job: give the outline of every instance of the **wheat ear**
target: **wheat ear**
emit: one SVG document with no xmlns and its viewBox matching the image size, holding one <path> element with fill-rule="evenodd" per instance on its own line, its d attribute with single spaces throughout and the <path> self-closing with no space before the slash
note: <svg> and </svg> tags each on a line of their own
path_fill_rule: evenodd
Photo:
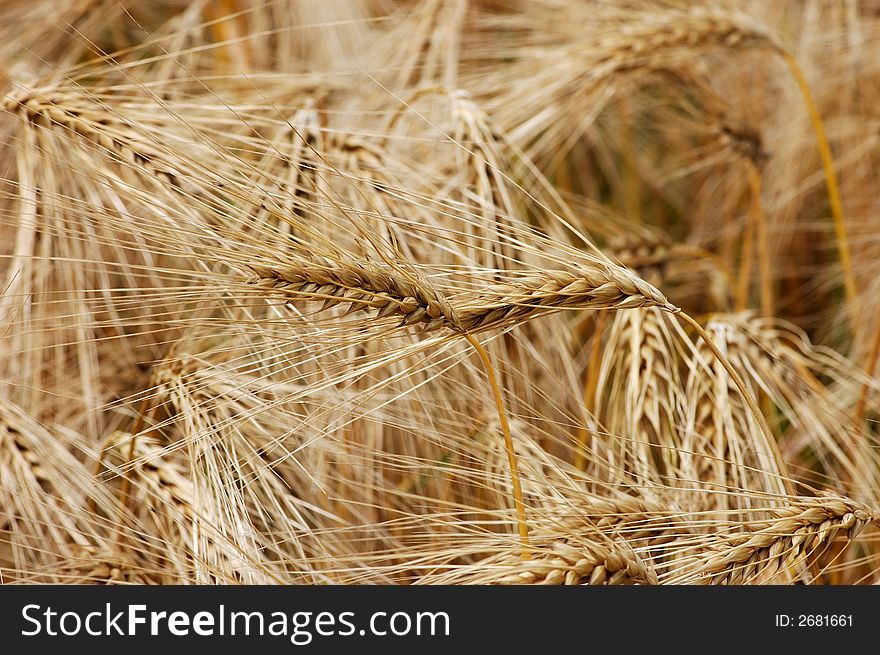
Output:
<svg viewBox="0 0 880 655">
<path fill-rule="evenodd" d="M 395 271 L 367 263 L 339 262 L 330 265 L 316 263 L 277 267 L 251 266 L 255 276 L 247 281 L 252 285 L 281 294 L 292 300 L 318 300 L 324 303 L 322 310 L 336 304 L 351 303 L 353 309 L 378 309 L 378 317 L 401 315 L 403 325 L 423 324 L 427 331 L 444 327 L 471 334 L 512 325 L 555 311 L 566 309 L 623 309 L 647 306 L 657 306 L 673 313 L 679 311 L 655 287 L 622 268 L 607 266 L 582 267 L 577 273 L 562 270 L 548 271 L 509 283 L 489 285 L 484 291 L 469 295 L 454 306 L 438 293 L 419 283 L 402 277 Z"/>
<path fill-rule="evenodd" d="M 865 506 L 847 499 L 835 497 L 811 498 L 787 508 L 772 511 L 778 515 L 778 519 L 749 525 L 746 533 L 725 539 L 724 543 L 713 547 L 707 554 L 701 556 L 687 581 L 703 584 L 744 584 L 756 579 L 767 580 L 786 571 L 815 562 L 839 534 L 849 542 L 869 523 L 880 524 L 880 516 Z"/>
<path fill-rule="evenodd" d="M 754 397 L 749 391 L 740 375 L 733 367 L 728 359 L 721 352 L 708 334 L 697 321 L 684 312 L 678 312 L 679 318 L 692 327 L 706 344 L 716 359 L 727 372 L 745 401 L 764 434 L 766 444 L 771 448 L 774 457 L 784 471 L 783 460 L 778 445 L 767 424 L 763 414 Z M 789 482 L 785 481 L 786 487 L 790 486 Z"/>
<path fill-rule="evenodd" d="M 498 583 L 505 585 L 529 584 L 548 585 L 590 585 L 647 584 L 654 585 L 658 584 L 656 573 L 649 567 L 629 548 L 612 548 L 599 544 L 578 542 L 576 546 L 560 541 L 552 544 L 551 548 L 533 560 L 516 565 L 517 571 L 502 578 Z"/>
<path fill-rule="evenodd" d="M 108 110 L 97 101 L 82 91 L 50 87 L 41 87 L 34 89 L 23 89 L 6 96 L 0 104 L 0 108 L 15 114 L 29 123 L 44 128 L 56 127 L 74 134 L 111 153 L 121 161 L 143 169 L 155 177 L 174 186 L 180 186 L 180 173 L 145 135 L 141 134 L 133 124 Z"/>
</svg>

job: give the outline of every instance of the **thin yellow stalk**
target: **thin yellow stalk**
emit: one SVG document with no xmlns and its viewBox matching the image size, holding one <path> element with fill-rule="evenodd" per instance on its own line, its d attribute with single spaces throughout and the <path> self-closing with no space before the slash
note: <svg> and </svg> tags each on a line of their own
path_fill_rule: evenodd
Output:
<svg viewBox="0 0 880 655">
<path fill-rule="evenodd" d="M 743 311 L 748 308 L 750 281 L 753 263 L 754 237 L 754 230 L 755 216 L 753 211 L 749 211 L 743 236 L 741 257 L 741 261 L 737 283 L 736 302 L 735 306 L 737 311 Z M 754 197 L 751 202 L 754 203 Z"/>
<path fill-rule="evenodd" d="M 640 208 L 641 204 L 640 183 L 638 175 L 638 170 L 632 114 L 628 99 L 624 97 L 619 100 L 620 113 L 619 117 L 620 127 L 621 149 L 623 160 L 623 185 L 624 193 L 623 204 L 627 214 L 635 223 L 641 222 Z"/>
<path fill-rule="evenodd" d="M 869 377 L 873 378 L 880 353 L 880 328 L 876 333 L 875 338 L 868 360 L 866 371 Z M 856 421 L 857 425 L 861 425 L 864 420 L 868 393 L 871 381 L 867 380 L 862 387 L 856 409 Z"/>
<path fill-rule="evenodd" d="M 464 331 L 463 335 L 481 358 L 491 387 L 505 443 L 509 464 L 520 538 L 522 559 L 526 560 L 530 559 L 529 533 L 522 490 L 517 461 L 509 424 L 496 374 L 489 355 L 479 342 L 470 334 Z"/>
<path fill-rule="evenodd" d="M 228 67 L 234 64 L 235 70 L 248 70 L 248 55 L 245 49 L 246 45 L 240 38 L 239 22 L 243 20 L 243 12 L 239 10 L 235 0 L 215 0 L 208 8 L 211 20 L 211 31 L 216 42 L 225 44 L 217 52 L 217 60 L 221 67 Z"/>
<path fill-rule="evenodd" d="M 770 257 L 767 230 L 767 222 L 762 203 L 762 183 L 760 171 L 754 164 L 748 163 L 748 170 L 749 184 L 751 192 L 751 214 L 756 228 L 759 260 L 760 280 L 760 307 L 762 316 L 773 316 L 774 310 L 774 303 L 770 267 Z"/>
<path fill-rule="evenodd" d="M 593 413 L 595 396 L 598 383 L 600 365 L 602 336 L 608 312 L 604 310 L 600 310 L 597 317 L 587 370 L 583 396 L 584 406 L 588 412 Z M 583 428 L 579 430 L 575 466 L 580 471 L 586 470 L 586 444 L 588 436 L 587 428 Z"/>
<path fill-rule="evenodd" d="M 855 337 L 856 327 L 853 313 L 855 300 L 858 294 L 851 259 L 850 251 L 839 188 L 831 151 L 827 138 L 823 122 L 816 106 L 808 83 L 801 68 L 792 54 L 784 50 L 783 55 L 800 90 L 815 132 L 825 176 L 831 210 L 834 222 L 839 256 L 843 271 L 845 296 L 849 309 L 848 316 L 852 333 Z"/>
<path fill-rule="evenodd" d="M 139 405 L 131 431 L 132 437 L 131 441 L 130 454 L 134 452 L 134 444 L 138 434 L 142 428 L 145 420 L 145 415 L 149 398 L 145 397 Z M 93 478 L 98 479 L 103 470 L 106 452 L 111 442 L 115 437 L 115 433 L 111 433 L 103 442 L 93 469 Z M 126 499 L 128 495 L 130 482 L 126 476 L 123 480 L 120 492 L 120 505 L 124 509 L 127 503 Z M 96 504 L 94 498 L 89 496 L 86 502 L 86 506 L 90 513 L 94 513 L 96 509 Z"/>
</svg>

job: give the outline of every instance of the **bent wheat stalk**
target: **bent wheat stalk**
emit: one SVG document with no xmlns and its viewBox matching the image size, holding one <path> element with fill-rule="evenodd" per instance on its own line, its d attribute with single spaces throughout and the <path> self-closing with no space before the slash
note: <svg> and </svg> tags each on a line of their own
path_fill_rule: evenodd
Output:
<svg viewBox="0 0 880 655">
<path fill-rule="evenodd" d="M 488 377 L 496 407 L 504 439 L 513 489 L 515 506 L 522 549 L 521 557 L 525 560 L 530 559 L 528 527 L 525 510 L 522 488 L 514 446 L 501 392 L 490 357 L 486 351 L 476 339 L 470 334 L 465 331 L 464 336 L 477 353 L 481 359 Z"/>
<path fill-rule="evenodd" d="M 782 54 L 800 90 L 814 130 L 824 171 L 826 183 L 836 234 L 838 251 L 843 271 L 845 295 L 849 308 L 848 314 L 851 329 L 855 335 L 855 321 L 853 304 L 858 294 L 851 258 L 846 226 L 833 158 L 821 116 L 817 108 L 805 76 L 794 55 L 784 50 Z"/>
</svg>

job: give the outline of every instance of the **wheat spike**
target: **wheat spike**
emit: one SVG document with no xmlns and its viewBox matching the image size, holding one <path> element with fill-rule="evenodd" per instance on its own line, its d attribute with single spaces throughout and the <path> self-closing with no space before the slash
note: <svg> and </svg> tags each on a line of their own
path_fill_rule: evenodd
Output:
<svg viewBox="0 0 880 655">
<path fill-rule="evenodd" d="M 671 312 L 679 311 L 656 288 L 625 270 L 598 266 L 575 273 L 567 271 L 548 271 L 508 283 L 491 285 L 466 300 L 457 297 L 457 305 L 419 282 L 406 279 L 389 269 L 365 263 L 337 262 L 331 265 L 320 264 L 269 268 L 253 265 L 255 277 L 248 280 L 249 284 L 298 300 L 324 301 L 324 309 L 334 304 L 351 303 L 356 309 L 379 309 L 377 316 L 403 315 L 403 325 L 424 324 L 426 331 L 446 327 L 471 333 L 513 325 L 550 312 L 566 309 L 625 309 L 647 306 L 657 306 Z"/>
<path fill-rule="evenodd" d="M 656 573 L 646 565 L 630 550 L 609 548 L 598 544 L 580 544 L 573 546 L 564 542 L 554 542 L 548 550 L 534 556 L 531 561 L 515 565 L 517 571 L 502 578 L 497 584 L 576 585 L 658 584 Z"/>
<path fill-rule="evenodd" d="M 745 525 L 742 533 L 720 538 L 718 542 L 699 555 L 683 581 L 702 584 L 746 584 L 760 581 L 769 582 L 795 574 L 820 558 L 837 538 L 850 542 L 869 523 L 880 524 L 880 515 L 864 505 L 838 496 L 829 496 L 807 499 L 773 511 L 775 519 Z"/>
</svg>

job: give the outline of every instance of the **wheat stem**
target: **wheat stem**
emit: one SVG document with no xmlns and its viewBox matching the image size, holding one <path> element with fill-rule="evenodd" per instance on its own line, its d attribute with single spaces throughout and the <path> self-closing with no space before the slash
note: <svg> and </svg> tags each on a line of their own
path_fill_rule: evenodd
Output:
<svg viewBox="0 0 880 655">
<path fill-rule="evenodd" d="M 790 52 L 784 51 L 783 55 L 802 95 L 817 139 L 820 156 L 824 171 L 830 206 L 834 222 L 839 256 L 843 271 L 845 296 L 849 309 L 848 315 L 852 334 L 856 334 L 856 326 L 853 314 L 857 290 L 852 264 L 847 232 L 837 178 L 832 155 L 822 119 L 814 101 L 809 85 L 803 72 L 796 59 Z"/>
<path fill-rule="evenodd" d="M 749 292 L 753 263 L 755 213 L 750 211 L 747 217 L 741 248 L 741 260 L 738 275 L 735 305 L 736 311 L 740 312 L 746 310 L 749 304 Z M 754 203 L 754 193 L 752 190 L 752 203 Z"/>
<path fill-rule="evenodd" d="M 523 560 L 530 560 L 529 534 L 518 465 L 508 419 L 504 406 L 500 388 L 498 384 L 496 374 L 489 355 L 476 338 L 466 332 L 462 332 L 464 337 L 476 351 L 482 361 L 489 381 L 496 407 L 505 443 L 510 471 L 521 544 L 521 555 Z"/>
<path fill-rule="evenodd" d="M 876 333 L 869 357 L 866 369 L 869 378 L 873 378 L 875 372 L 878 359 L 880 356 L 880 328 Z M 857 426 L 862 424 L 865 414 L 868 393 L 871 383 L 871 379 L 865 381 L 862 387 L 856 409 L 856 422 Z"/>
<path fill-rule="evenodd" d="M 104 468 L 104 463 L 108 448 L 116 437 L 115 433 L 111 433 L 103 442 L 100 449 L 93 468 L 92 476 L 96 481 L 101 474 Z M 131 433 L 136 436 L 143 426 L 144 420 L 144 415 L 147 407 L 148 399 L 145 397 L 141 402 L 137 410 Z M 96 512 L 96 502 L 94 498 L 90 496 L 86 501 L 86 507 L 90 513 Z M 124 486 L 125 492 L 120 494 L 120 504 L 124 507 L 125 503 L 124 499 L 127 494 L 127 490 Z M 132 444 L 132 449 L 134 448 L 134 444 Z"/>
<path fill-rule="evenodd" d="M 583 396 L 584 407 L 591 415 L 595 407 L 595 398 L 601 365 L 601 351 L 602 335 L 607 317 L 607 310 L 600 310 L 597 316 L 593 339 L 591 347 Z M 581 471 L 586 470 L 586 444 L 589 432 L 586 428 L 581 428 L 578 435 L 578 445 L 575 463 L 576 468 Z"/>
<path fill-rule="evenodd" d="M 748 170 L 749 184 L 751 192 L 751 216 L 756 228 L 760 277 L 760 307 L 762 316 L 773 316 L 774 303 L 770 267 L 770 260 L 766 218 L 762 202 L 762 183 L 760 171 L 753 163 L 748 163 Z"/>
</svg>

